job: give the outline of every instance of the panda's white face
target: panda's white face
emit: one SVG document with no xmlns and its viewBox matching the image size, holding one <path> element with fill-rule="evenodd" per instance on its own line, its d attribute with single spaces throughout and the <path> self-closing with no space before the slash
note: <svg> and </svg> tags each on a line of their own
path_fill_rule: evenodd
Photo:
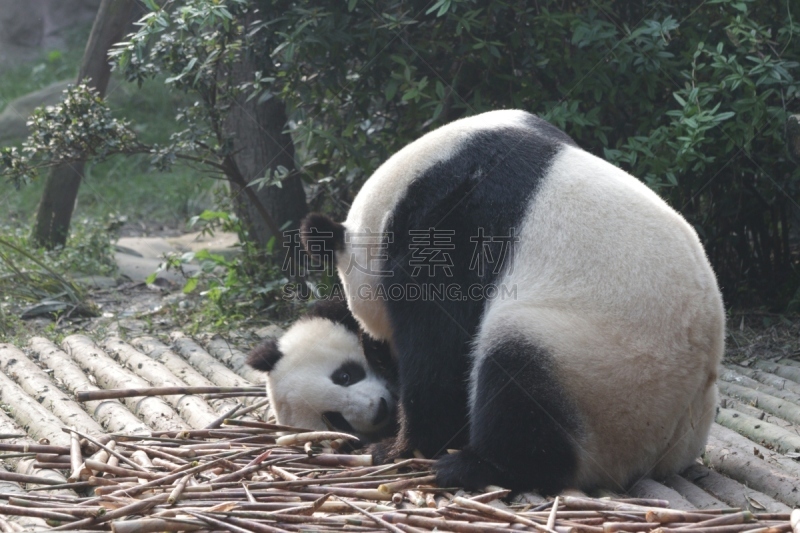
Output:
<svg viewBox="0 0 800 533">
<path fill-rule="evenodd" d="M 324 418 L 336 428 L 365 437 L 379 433 L 391 423 L 396 402 L 387 382 L 370 368 L 357 335 L 343 325 L 323 318 L 304 318 L 293 325 L 280 339 L 277 346 L 282 354 L 267 375 L 267 391 L 279 424 L 322 431 L 328 428 Z"/>
</svg>

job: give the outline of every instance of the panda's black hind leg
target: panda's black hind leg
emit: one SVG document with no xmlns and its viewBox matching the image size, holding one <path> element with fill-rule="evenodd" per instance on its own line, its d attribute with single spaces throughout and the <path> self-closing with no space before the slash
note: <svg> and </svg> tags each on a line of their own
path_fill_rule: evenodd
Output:
<svg viewBox="0 0 800 533">
<path fill-rule="evenodd" d="M 461 487 L 467 490 L 478 491 L 491 484 L 497 484 L 504 487 L 508 486 L 503 481 L 507 476 L 493 465 L 482 459 L 468 447 L 460 451 L 443 457 L 435 463 L 436 480 L 439 487 Z"/>
<path fill-rule="evenodd" d="M 472 489 L 480 489 L 492 483 L 513 490 L 537 490 L 549 494 L 556 493 L 572 484 L 577 468 L 576 448 L 581 439 L 581 423 L 577 415 L 577 411 L 564 390 L 558 383 L 551 358 L 544 350 L 524 339 L 510 338 L 496 345 L 479 361 L 476 395 L 471 417 L 469 445 L 460 452 L 443 458 L 436 464 L 437 482 L 442 486 L 462 486 Z"/>
</svg>

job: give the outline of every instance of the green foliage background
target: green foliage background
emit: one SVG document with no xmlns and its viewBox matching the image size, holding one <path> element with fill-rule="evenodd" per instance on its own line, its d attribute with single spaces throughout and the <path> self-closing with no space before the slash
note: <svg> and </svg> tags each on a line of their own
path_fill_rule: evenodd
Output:
<svg viewBox="0 0 800 533">
<path fill-rule="evenodd" d="M 786 118 L 800 111 L 800 2 L 793 0 L 634 1 L 630 0 L 412 0 L 144 0 L 150 11 L 140 22 L 137 34 L 113 51 L 121 72 L 132 82 L 155 78 L 187 95 L 187 107 L 177 110 L 173 133 L 164 144 L 145 144 L 140 137 L 89 153 L 149 153 L 151 164 L 164 170 L 180 159 L 223 171 L 234 146 L 221 124 L 237 97 L 278 98 L 286 105 L 302 176 L 312 188 L 311 207 L 341 218 L 364 180 L 395 151 L 435 127 L 461 117 L 491 109 L 520 108 L 537 113 L 567 132 L 585 149 L 631 172 L 668 200 L 695 227 L 716 270 L 728 305 L 765 305 L 776 310 L 800 310 L 800 207 L 799 203 L 800 167 L 789 156 L 786 143 Z M 69 127 L 43 120 L 43 139 L 74 142 Z M 243 64 L 255 65 L 251 81 L 236 83 L 229 74 Z M 27 170 L 25 162 L 5 152 L 6 167 Z M 59 157 L 32 145 L 22 150 L 43 157 Z M 255 180 L 266 186 L 280 186 L 280 175 Z M 115 132 L 111 118 L 102 125 Z"/>
<path fill-rule="evenodd" d="M 638 176 L 684 214 L 701 236 L 729 303 L 766 304 L 775 308 L 796 307 L 800 169 L 788 156 L 785 140 L 787 114 L 800 112 L 798 70 L 800 53 L 800 3 L 789 0 L 734 0 L 639 2 L 626 0 L 504 1 L 438 0 L 434 3 L 352 0 L 348 2 L 261 2 L 270 60 L 264 70 L 276 79 L 272 86 L 290 106 L 301 151 L 316 164 L 305 166 L 311 180 L 321 184 L 315 205 L 341 214 L 363 180 L 393 152 L 430 129 L 464 115 L 502 107 L 522 108 L 539 114 L 569 133 L 581 146 Z"/>
</svg>

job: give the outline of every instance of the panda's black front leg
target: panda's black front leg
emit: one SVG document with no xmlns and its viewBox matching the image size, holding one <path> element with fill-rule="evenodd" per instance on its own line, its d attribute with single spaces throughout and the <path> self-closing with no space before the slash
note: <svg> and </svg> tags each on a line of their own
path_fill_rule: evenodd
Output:
<svg viewBox="0 0 800 533">
<path fill-rule="evenodd" d="M 397 431 L 395 435 L 391 436 L 370 444 L 365 448 L 365 452 L 373 457 L 373 464 L 381 464 L 390 462 L 395 459 L 412 456 L 413 450 L 406 439 L 407 431 L 405 430 L 404 415 L 402 404 L 399 404 L 397 410 Z"/>
<path fill-rule="evenodd" d="M 410 308 L 406 313 L 401 303 L 395 302 L 394 317 L 400 324 L 395 331 L 403 331 L 402 338 L 395 338 L 395 348 L 397 352 L 400 401 L 398 412 L 398 433 L 395 438 L 385 440 L 370 447 L 375 460 L 391 460 L 398 457 L 409 456 L 417 451 L 430 458 L 443 454 L 449 448 L 459 448 L 466 444 L 469 432 L 467 409 L 467 389 L 469 338 L 450 313 L 446 314 L 439 308 Z"/>
</svg>

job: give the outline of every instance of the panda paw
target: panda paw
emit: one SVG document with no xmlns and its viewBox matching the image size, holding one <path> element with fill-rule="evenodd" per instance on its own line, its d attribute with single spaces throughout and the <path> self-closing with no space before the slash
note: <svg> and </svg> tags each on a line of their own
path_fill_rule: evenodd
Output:
<svg viewBox="0 0 800 533">
<path fill-rule="evenodd" d="M 365 449 L 365 453 L 372 455 L 374 465 L 389 463 L 399 458 L 412 456 L 411 450 L 408 450 L 401 439 L 395 437 L 384 439 L 378 442 L 368 445 Z"/>
<path fill-rule="evenodd" d="M 503 477 L 501 473 L 495 466 L 484 460 L 468 448 L 459 452 L 444 456 L 435 463 L 433 468 L 436 474 L 436 482 L 439 487 L 461 487 L 470 491 L 479 491 L 491 484 L 498 484 L 502 486 Z"/>
</svg>

